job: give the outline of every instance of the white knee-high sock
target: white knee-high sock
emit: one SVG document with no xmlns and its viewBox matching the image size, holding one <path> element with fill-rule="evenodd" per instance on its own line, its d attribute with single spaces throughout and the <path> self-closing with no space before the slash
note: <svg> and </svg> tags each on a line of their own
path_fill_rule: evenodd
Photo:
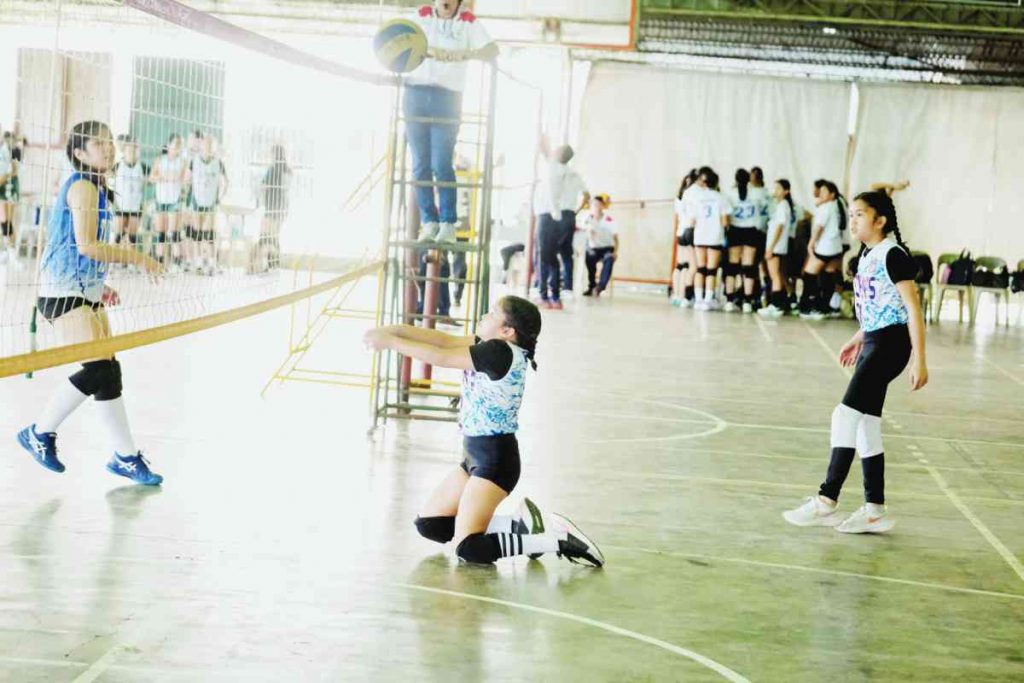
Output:
<svg viewBox="0 0 1024 683">
<path fill-rule="evenodd" d="M 520 516 L 495 515 L 492 518 L 485 533 L 506 533 L 529 534 L 528 528 Z"/>
<path fill-rule="evenodd" d="M 107 428 L 114 450 L 118 455 L 125 456 L 134 455 L 138 452 L 131 433 L 123 399 L 119 397 L 112 400 L 95 402 L 100 415 L 101 420 Z"/>
<path fill-rule="evenodd" d="M 60 385 L 45 407 L 35 424 L 35 431 L 40 434 L 56 432 L 61 423 L 89 397 L 77 389 L 69 380 L 68 381 Z"/>
</svg>

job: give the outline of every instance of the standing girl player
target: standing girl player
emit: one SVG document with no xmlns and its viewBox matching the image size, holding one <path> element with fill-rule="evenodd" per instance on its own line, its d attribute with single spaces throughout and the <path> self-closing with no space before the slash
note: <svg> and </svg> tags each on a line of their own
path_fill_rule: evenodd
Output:
<svg viewBox="0 0 1024 683">
<path fill-rule="evenodd" d="M 744 312 L 750 313 L 754 310 L 754 292 L 758 277 L 757 258 L 760 250 L 758 246 L 764 235 L 758 229 L 761 214 L 765 209 L 767 197 L 761 193 L 755 194 L 750 191 L 751 174 L 744 169 L 738 169 L 735 174 L 736 188 L 729 194 L 729 200 L 732 207 L 728 237 L 728 262 L 725 268 L 726 290 L 728 297 L 730 288 L 736 287 L 725 307 L 725 311 L 734 311 L 741 305 Z M 732 281 L 739 279 L 738 284 Z"/>
<path fill-rule="evenodd" d="M 766 239 L 765 260 L 771 281 L 771 289 L 768 299 L 768 306 L 758 312 L 765 317 L 780 317 L 788 307 L 784 264 L 789 248 L 789 232 L 792 224 L 795 209 L 791 195 L 791 185 L 787 179 L 779 179 L 775 184 L 773 196 L 776 201 L 775 209 L 769 223 Z"/>
<path fill-rule="evenodd" d="M 13 258 L 13 247 L 15 243 L 15 212 L 18 195 L 17 184 L 19 159 L 16 153 L 16 141 L 12 132 L 6 131 L 0 138 L 0 260 L 6 260 L 10 249 Z"/>
<path fill-rule="evenodd" d="M 195 267 L 200 274 L 214 275 L 216 262 L 215 246 L 216 238 L 215 227 L 216 209 L 227 188 L 227 180 L 226 171 L 222 162 L 215 154 L 215 141 L 212 135 L 206 134 L 200 140 L 200 153 L 192 157 L 189 166 L 190 179 L 189 208 L 192 213 L 191 226 L 187 231 Z"/>
<path fill-rule="evenodd" d="M 673 294 L 671 303 L 686 308 L 692 307 L 694 303 L 694 288 L 693 283 L 696 270 L 696 263 L 694 249 L 694 229 L 689 224 L 686 199 L 686 192 L 696 181 L 698 176 L 697 169 L 691 169 L 683 179 L 680 185 L 674 205 L 673 228 L 680 250 L 673 276 Z"/>
<path fill-rule="evenodd" d="M 817 208 L 814 213 L 807 259 L 803 272 L 803 289 L 800 302 L 801 317 L 820 320 L 825 317 L 834 288 L 832 282 L 832 273 L 840 268 L 843 250 L 841 233 L 846 229 L 847 216 L 841 211 L 837 198 L 838 192 L 831 183 L 827 183 L 816 191 Z"/>
<path fill-rule="evenodd" d="M 74 170 L 60 188 L 48 223 L 47 240 L 41 262 L 37 310 L 52 326 L 59 344 L 67 345 L 92 341 L 109 337 L 111 332 L 105 306 L 118 304 L 118 294 L 104 284 L 109 263 L 135 264 L 156 276 L 162 271 L 161 264 L 134 249 L 109 244 L 111 196 L 104 180 L 114 161 L 114 146 L 109 127 L 95 120 L 75 124 L 69 135 L 65 154 Z M 150 471 L 148 462 L 135 446 L 122 397 L 122 376 L 119 362 L 112 356 L 85 362 L 54 395 L 35 423 L 18 433 L 18 441 L 39 464 L 55 472 L 63 472 L 65 467 L 58 458 L 56 432 L 60 424 L 91 395 L 95 399 L 98 412 L 110 435 L 114 453 L 107 465 L 108 471 L 144 485 L 159 485 L 163 477 Z"/>
<path fill-rule="evenodd" d="M 188 171 L 187 160 L 182 153 L 182 137 L 175 133 L 170 135 L 163 152 L 154 163 L 150 177 L 150 181 L 155 184 L 156 203 L 153 224 L 156 244 L 155 253 L 158 260 L 162 263 L 166 263 L 166 243 L 170 243 L 172 262 L 177 263 L 180 259 L 179 245 L 180 236 L 178 231 L 182 194 Z"/>
<path fill-rule="evenodd" d="M 833 410 L 831 428 L 831 455 L 826 477 L 817 496 L 809 497 L 801 507 L 782 513 L 787 522 L 799 526 L 837 526 L 837 531 L 849 533 L 885 532 L 894 527 L 894 521 L 887 515 L 884 494 L 884 458 L 881 429 L 881 416 L 888 385 L 911 362 L 910 380 L 912 392 L 922 388 L 928 380 L 925 352 L 924 322 L 915 280 L 918 269 L 900 235 L 893 201 L 884 191 L 873 191 L 857 195 L 852 208 L 852 235 L 863 243 L 854 282 L 856 309 L 861 329 L 840 349 L 839 360 L 844 367 L 856 366 L 842 402 Z M 864 476 L 865 504 L 843 522 L 837 514 L 838 497 L 852 463 L 855 452 L 859 452 Z"/>
<path fill-rule="evenodd" d="M 377 328 L 367 332 L 363 341 L 376 350 L 388 349 L 435 366 L 463 370 L 460 425 L 464 438 L 465 456 L 461 464 L 440 483 L 414 522 L 421 536 L 440 543 L 455 541 L 457 557 L 467 562 L 488 564 L 505 557 L 553 552 L 569 560 L 601 567 L 605 561 L 598 547 L 564 517 L 552 514 L 548 524 L 532 502 L 523 501 L 532 523 L 528 526 L 523 516 L 494 516 L 495 509 L 513 490 L 520 476 L 520 459 L 516 433 L 528 366 L 536 367 L 534 357 L 542 320 L 537 306 L 519 297 L 505 296 L 480 322 L 477 337 L 456 337 L 432 330 L 404 325 Z"/>
<path fill-rule="evenodd" d="M 117 140 L 121 145 L 121 160 L 115 164 L 112 170 L 114 198 L 114 239 L 117 244 L 126 240 L 134 246 L 136 242 L 143 210 L 145 186 L 151 170 L 139 160 L 139 146 L 136 140 L 128 135 L 120 135 Z"/>
<path fill-rule="evenodd" d="M 719 306 L 716 298 L 715 279 L 721 260 L 725 231 L 729 223 L 730 211 L 729 204 L 718 191 L 719 178 L 716 172 L 709 167 L 702 167 L 699 172 L 697 183 L 688 192 L 689 226 L 694 228 L 694 242 L 697 270 L 694 280 L 696 308 L 702 310 L 713 310 Z"/>
</svg>

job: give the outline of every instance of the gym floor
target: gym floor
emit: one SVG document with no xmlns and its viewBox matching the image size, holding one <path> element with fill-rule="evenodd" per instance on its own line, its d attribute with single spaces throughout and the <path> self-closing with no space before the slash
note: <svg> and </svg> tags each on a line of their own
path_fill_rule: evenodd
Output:
<svg viewBox="0 0 1024 683">
<path fill-rule="evenodd" d="M 827 464 L 829 419 L 847 381 L 833 354 L 855 329 L 849 322 L 812 323 L 672 309 L 663 298 L 619 293 L 612 300 L 576 301 L 563 313 L 546 314 L 536 374 L 530 376 L 520 435 L 525 470 L 516 493 L 569 516 L 603 547 L 607 567 L 595 571 L 554 558 L 502 560 L 494 567 L 458 566 L 450 551 L 417 537 L 411 521 L 431 488 L 459 460 L 459 438 L 454 424 L 392 422 L 370 439 L 366 391 L 302 384 L 275 386 L 263 400 L 258 393 L 285 351 L 288 310 L 122 354 L 128 406 L 138 442 L 167 481 L 160 490 L 123 486 L 104 470 L 106 440 L 90 406 L 73 415 L 61 431 L 62 476 L 41 469 L 15 444 L 14 432 L 31 421 L 67 369 L 0 381 L 4 406 L 0 462 L 0 681 L 236 681 L 447 680 L 1018 681 L 1024 679 L 1024 444 L 1020 402 L 1024 383 L 1021 329 L 944 322 L 927 330 L 931 383 L 912 396 L 905 374 L 890 387 L 885 423 L 889 504 L 898 526 L 886 537 L 856 536 L 788 526 L 780 514 L 815 492 Z M 856 462 L 840 504 L 850 513 L 861 503 L 860 476 Z M 328 354 L 362 354 L 354 331 Z"/>
</svg>

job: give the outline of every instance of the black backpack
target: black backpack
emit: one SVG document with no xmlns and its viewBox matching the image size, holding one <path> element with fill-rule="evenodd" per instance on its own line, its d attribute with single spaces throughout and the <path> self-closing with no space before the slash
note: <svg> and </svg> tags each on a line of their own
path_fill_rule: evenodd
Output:
<svg viewBox="0 0 1024 683">
<path fill-rule="evenodd" d="M 975 262 L 968 250 L 963 250 L 958 258 L 948 265 L 949 270 L 946 282 L 952 285 L 971 285 L 975 267 Z"/>
<path fill-rule="evenodd" d="M 931 282 L 934 275 L 933 265 L 928 254 L 914 254 L 912 257 L 918 268 L 918 274 L 916 278 L 916 282 L 922 284 L 927 284 Z"/>
<path fill-rule="evenodd" d="M 1008 287 L 1010 280 L 1010 276 L 1006 267 L 1000 267 L 993 270 L 989 270 L 979 266 L 972 275 L 971 282 L 974 286 L 989 288 L 1004 288 Z"/>
<path fill-rule="evenodd" d="M 1010 276 L 1010 285 L 1011 291 L 1015 293 L 1024 292 L 1024 270 L 1014 272 Z"/>
</svg>

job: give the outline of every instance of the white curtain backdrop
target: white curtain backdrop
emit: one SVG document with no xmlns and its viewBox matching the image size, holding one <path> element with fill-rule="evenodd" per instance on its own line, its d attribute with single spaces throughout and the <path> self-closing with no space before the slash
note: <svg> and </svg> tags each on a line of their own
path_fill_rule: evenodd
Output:
<svg viewBox="0 0 1024 683">
<path fill-rule="evenodd" d="M 970 247 L 976 255 L 1002 256 L 1014 266 L 1024 253 L 1024 89 L 869 84 L 861 86 L 857 141 L 851 172 L 852 188 L 862 189 L 879 180 L 911 179 L 911 189 L 895 196 L 902 232 L 912 248 L 927 251 L 933 256 Z"/>
<path fill-rule="evenodd" d="M 762 166 L 768 183 L 785 176 L 793 183 L 795 200 L 810 208 L 812 180 L 825 177 L 842 185 L 846 175 L 851 88 L 850 83 L 670 70 L 637 65 L 598 63 L 593 66 L 582 103 L 576 164 L 592 193 L 609 192 L 622 232 L 622 249 L 616 275 L 644 279 L 665 279 L 670 271 L 672 208 L 668 203 L 615 207 L 614 200 L 672 198 L 686 169 L 706 164 L 717 169 L 727 190 L 737 167 Z M 849 174 L 851 194 L 865 189 L 873 182 L 909 178 L 913 186 L 896 199 L 903 234 L 912 247 L 937 255 L 970 247 L 976 255 L 1000 255 L 1013 265 L 1024 256 L 1024 90 L 916 85 L 861 84 L 856 122 L 856 144 Z"/>
<path fill-rule="evenodd" d="M 788 177 L 801 204 L 809 205 L 812 181 L 818 177 L 841 178 L 847 149 L 849 86 L 845 83 L 680 71 L 630 65 L 599 63 L 593 67 L 582 106 L 576 164 L 592 193 L 608 192 L 613 200 L 611 213 L 619 219 L 622 236 L 621 258 L 616 267 L 616 276 L 662 280 L 669 276 L 672 235 L 672 204 L 649 205 L 644 211 L 631 207 L 615 208 L 615 200 L 674 197 L 683 174 L 692 167 L 710 165 L 721 175 L 723 191 L 732 185 L 737 167 L 762 166 L 769 184 L 778 178 Z"/>
</svg>

